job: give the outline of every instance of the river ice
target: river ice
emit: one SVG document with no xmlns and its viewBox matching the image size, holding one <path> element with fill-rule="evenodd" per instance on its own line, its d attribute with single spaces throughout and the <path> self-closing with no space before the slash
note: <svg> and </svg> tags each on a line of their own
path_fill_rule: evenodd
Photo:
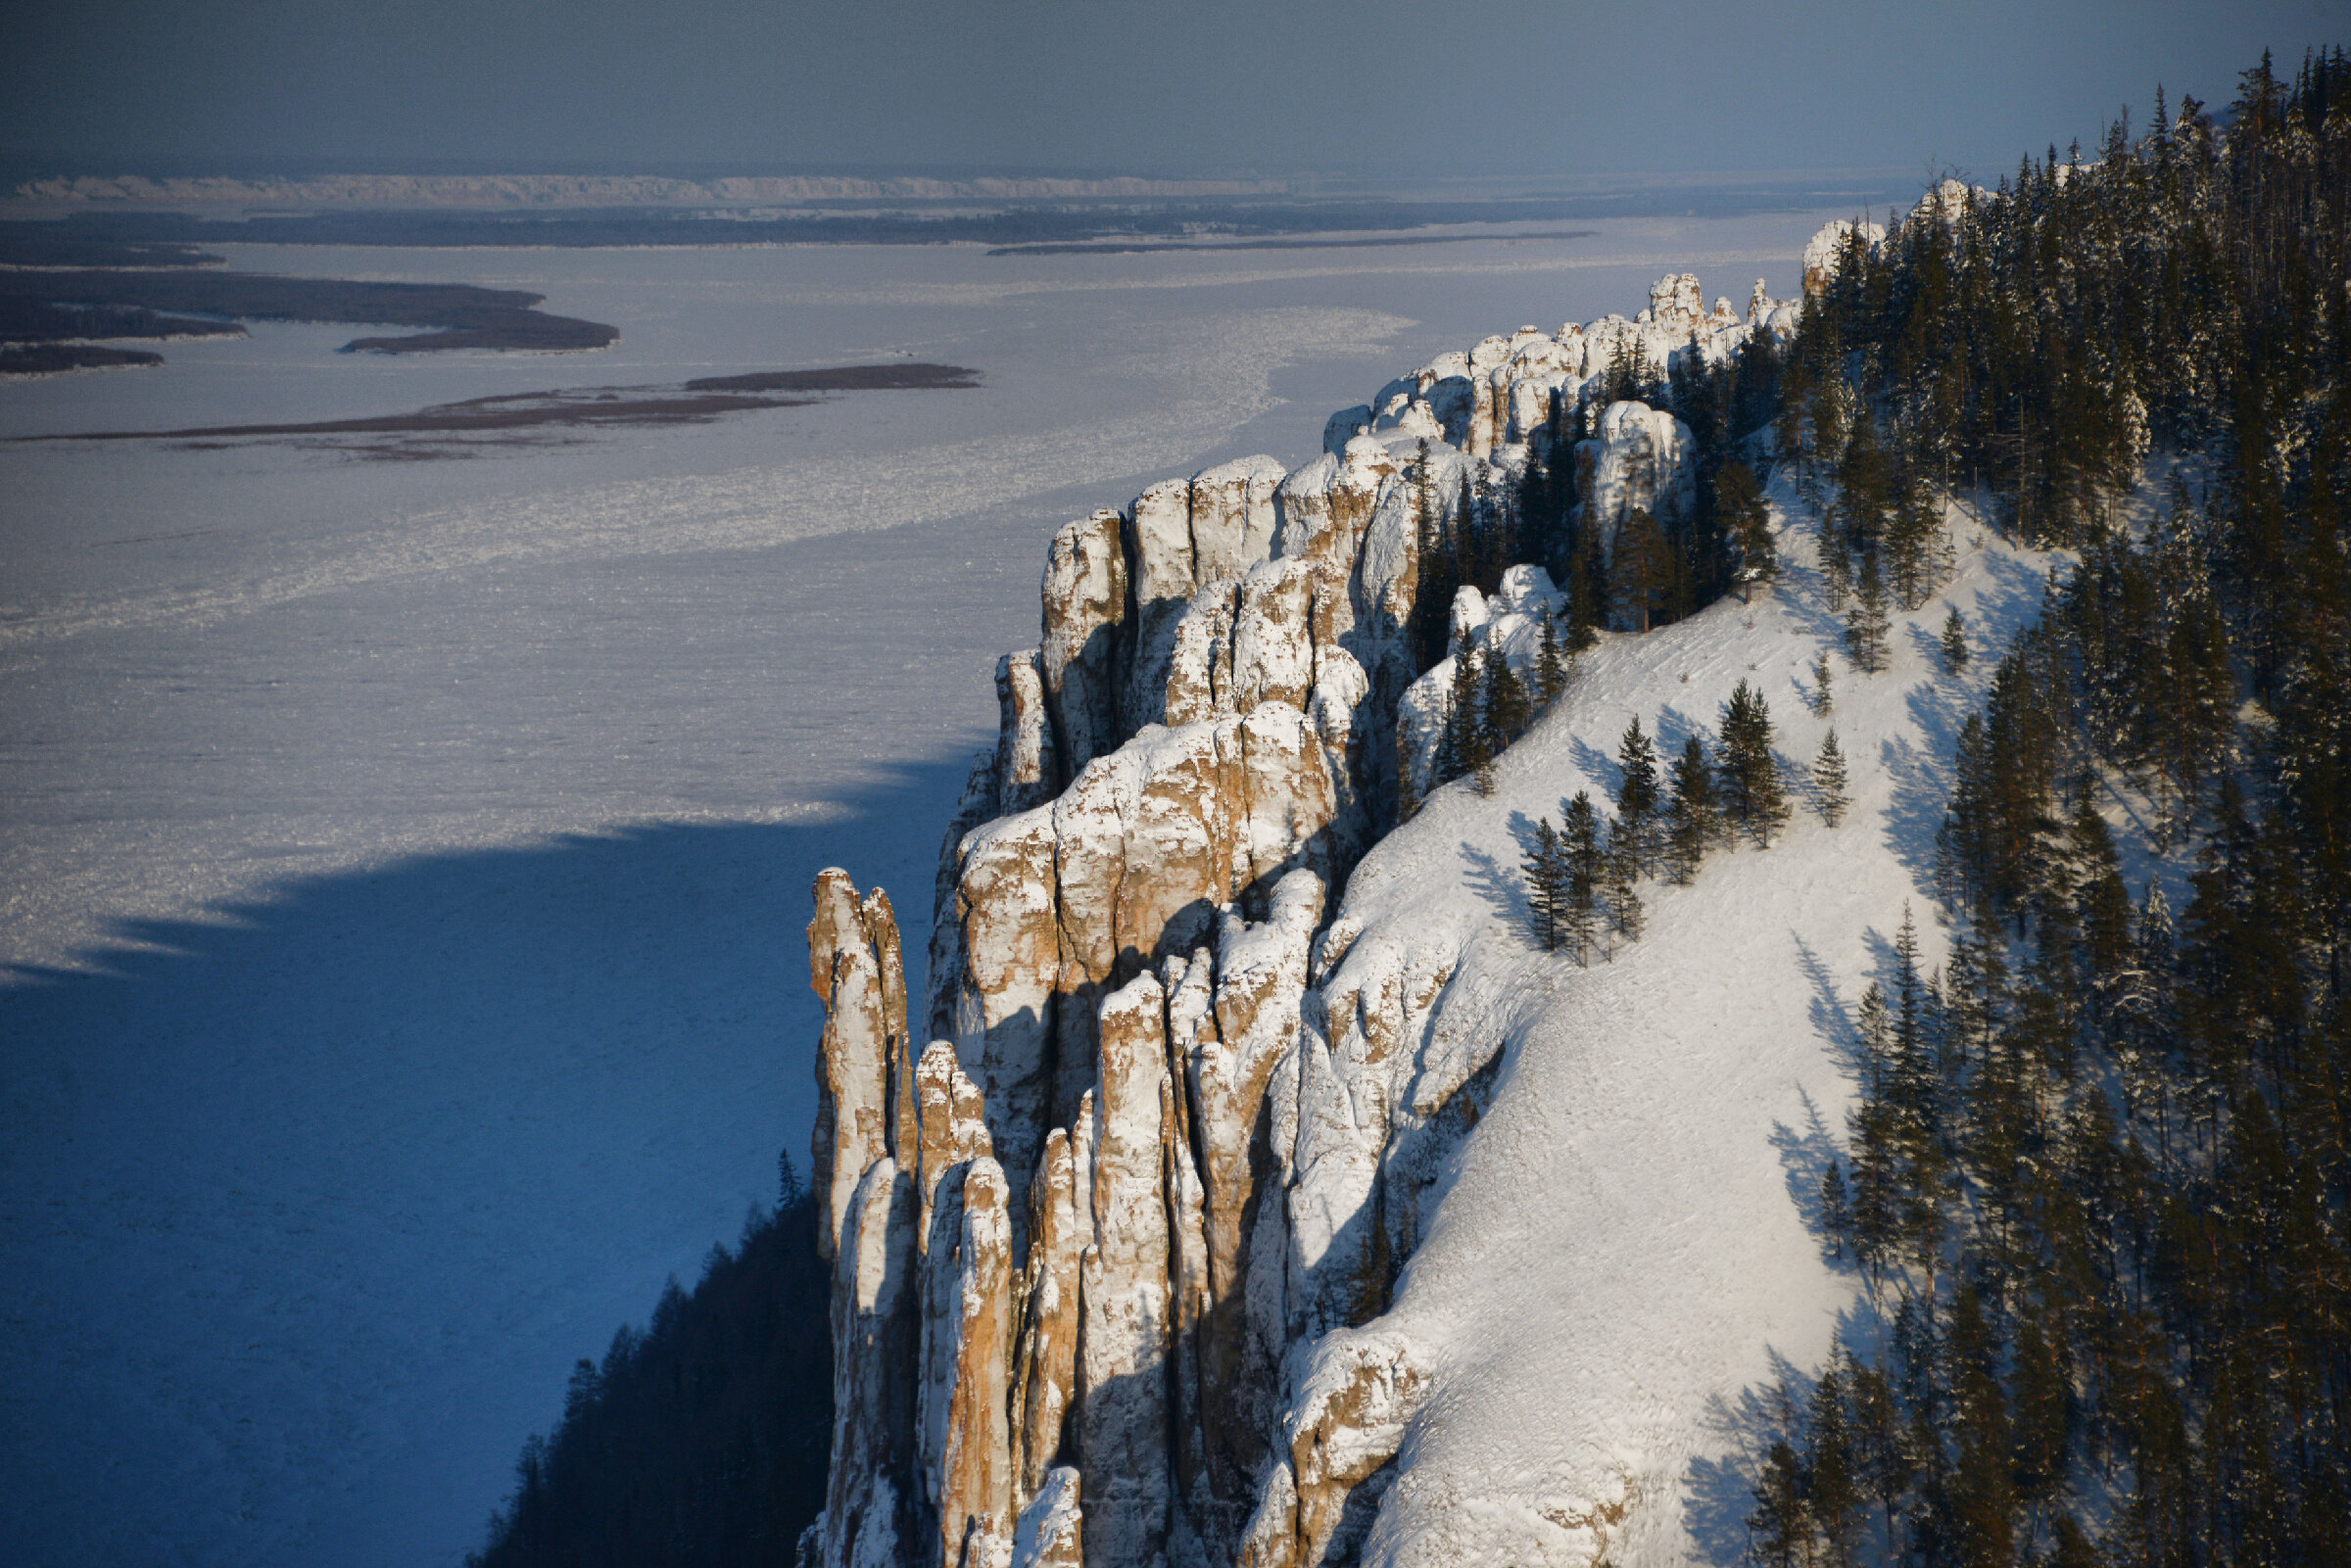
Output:
<svg viewBox="0 0 2351 1568">
<path fill-rule="evenodd" d="M 491 252 L 230 248 L 237 267 L 531 287 L 556 311 L 618 324 L 621 343 L 591 356 L 338 356 L 355 327 L 256 324 L 248 340 L 165 344 L 165 368 L 0 383 L 0 436 L 346 417 L 502 393 L 912 356 L 979 367 L 982 391 L 859 393 L 813 406 L 405 462 L 297 445 L 0 444 L 0 1555 L 24 1563 L 413 1564 L 454 1562 L 478 1542 L 522 1438 L 557 1415 L 565 1376 L 772 1194 L 780 1145 L 804 1164 L 817 1024 L 801 934 L 813 872 L 838 861 L 895 891 L 910 954 L 922 950 L 936 841 L 971 749 L 993 732 L 993 657 L 1035 639 L 1035 579 L 1054 527 L 1159 478 L 1250 452 L 1311 457 L 1327 414 L 1434 354 L 1499 330 L 1637 309 L 1656 273 L 1687 268 L 1739 302 L 1756 276 L 1791 294 L 1799 248 L 1827 213 L 1599 224 L 1592 239 L 1319 252 L 991 258 L 973 247 Z"/>
</svg>

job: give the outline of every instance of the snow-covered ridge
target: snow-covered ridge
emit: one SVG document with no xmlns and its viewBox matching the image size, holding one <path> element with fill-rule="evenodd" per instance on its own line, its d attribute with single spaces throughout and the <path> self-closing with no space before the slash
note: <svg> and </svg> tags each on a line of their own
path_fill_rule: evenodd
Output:
<svg viewBox="0 0 2351 1568">
<path fill-rule="evenodd" d="M 1912 641 L 1836 713 L 1856 776 L 1851 817 L 1708 867 L 1698 887 L 1658 894 L 1651 938 L 1590 972 L 1528 947 L 1516 903 L 1517 834 L 1579 787 L 1607 795 L 1607 755 L 1629 715 L 1670 740 L 1706 729 L 1738 678 L 1761 685 L 1793 755 L 1812 750 L 1797 680 L 1833 628 L 1793 533 L 1787 584 L 1750 607 L 1726 602 L 1655 635 L 1604 639 L 1558 706 L 1503 758 L 1492 797 L 1445 787 L 1397 829 L 1399 766 L 1424 786 L 1429 686 L 1410 646 L 1423 489 L 1448 508 L 1465 485 L 1509 483 L 1553 415 L 1636 352 L 1653 370 L 1792 325 L 1798 309 L 1756 293 L 1743 315 L 1684 275 L 1660 280 L 1640 316 L 1496 337 L 1433 361 L 1332 419 L 1323 454 L 1294 472 L 1259 457 L 1164 484 L 1061 530 L 1043 574 L 1041 641 L 999 664 L 1000 741 L 979 757 L 941 857 L 928 996 L 911 1005 L 888 900 L 827 872 L 810 930 L 813 978 L 828 1004 L 815 1165 L 836 1279 L 837 1423 L 829 1508 L 806 1546 L 823 1563 L 1504 1561 L 1702 1557 L 1688 1480 L 1708 1452 L 1704 1403 L 1759 1374 L 1764 1340 L 1801 1356 L 1824 1345 L 1837 1282 L 1805 1259 L 1772 1130 L 1842 1095 L 1831 1048 L 1805 1015 L 1916 871 L 1915 818 L 1967 692 L 1921 683 Z M 1620 403 L 1575 454 L 1590 524 L 1686 487 L 1693 443 L 1667 412 Z M 1531 567 L 1453 608 L 1464 636 L 1523 658 L 1553 586 Z M 1981 627 L 2021 613 L 2039 573 L 1991 545 L 1970 553 L 1950 595 Z M 1702 1001 L 1751 972 L 1753 1005 L 1734 1021 Z"/>
</svg>

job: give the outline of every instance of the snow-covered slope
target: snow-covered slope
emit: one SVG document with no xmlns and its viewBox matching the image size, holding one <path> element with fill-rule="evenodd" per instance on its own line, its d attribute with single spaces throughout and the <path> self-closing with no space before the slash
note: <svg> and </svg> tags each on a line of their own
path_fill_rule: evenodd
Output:
<svg viewBox="0 0 2351 1568">
<path fill-rule="evenodd" d="M 1751 1499 L 1734 1462 L 1751 1437 L 1742 1394 L 1773 1377 L 1775 1355 L 1803 1366 L 1819 1360 L 1855 1287 L 1808 1243 L 1804 1220 L 1850 1091 L 1849 1014 L 1909 904 L 1935 949 L 1929 879 L 1953 736 L 1981 691 L 1944 672 L 1932 637 L 1950 601 L 1972 628 L 1971 678 L 2039 606 L 2042 563 L 1959 525 L 1961 564 L 1944 594 L 1896 623 L 1891 668 L 1867 677 L 1835 652 L 1830 716 L 1810 711 L 1812 659 L 1837 640 L 1794 497 L 1774 491 L 1786 577 L 1749 606 L 1730 599 L 1648 637 L 1615 636 L 1585 656 L 1566 694 L 1497 765 L 1492 796 L 1453 784 L 1369 854 L 1352 878 L 1337 925 L 1362 930 L 1323 994 L 1399 949 L 1454 973 L 1430 1010 L 1420 1056 L 1392 1078 L 1409 1102 L 1434 1104 L 1474 1066 L 1500 1057 L 1489 1107 L 1415 1206 L 1418 1238 L 1388 1313 L 1317 1351 L 1304 1382 L 1375 1337 L 1415 1367 L 1420 1391 L 1363 1560 L 1381 1563 L 1534 1562 L 1644 1564 L 1736 1560 Z M 1838 828 L 1825 827 L 1799 788 L 1796 815 L 1771 847 L 1713 853 L 1687 888 L 1647 881 L 1648 931 L 1584 968 L 1528 940 L 1520 864 L 1531 826 L 1579 790 L 1609 799 L 1618 738 L 1635 717 L 1672 752 L 1693 729 L 1715 738 L 1722 704 L 1742 679 L 1764 692 L 1784 769 L 1799 776 L 1832 724 L 1850 762 L 1852 805 Z"/>
</svg>

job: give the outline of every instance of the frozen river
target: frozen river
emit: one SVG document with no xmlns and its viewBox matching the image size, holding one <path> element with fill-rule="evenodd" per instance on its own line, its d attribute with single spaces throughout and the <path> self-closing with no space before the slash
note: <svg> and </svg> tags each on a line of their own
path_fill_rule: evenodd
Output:
<svg viewBox="0 0 2351 1568">
<path fill-rule="evenodd" d="M 435 460 L 391 460 L 298 445 L 0 444 L 0 1558 L 24 1563 L 452 1564 L 477 1544 L 523 1438 L 558 1414 L 565 1376 L 773 1194 L 779 1147 L 805 1164 L 818 1011 L 806 983 L 807 886 L 827 863 L 888 885 L 919 953 L 938 837 L 972 749 L 993 734 L 995 654 L 1034 641 L 1043 546 L 1059 523 L 1164 477 L 1259 451 L 1294 465 L 1316 452 L 1325 416 L 1433 355 L 1497 331 L 1639 309 L 1658 272 L 1688 269 L 1743 305 L 1754 277 L 1791 294 L 1802 240 L 1837 212 L 1598 224 L 1589 239 L 1197 256 L 991 258 L 971 247 L 495 252 L 230 248 L 233 267 L 531 288 L 555 311 L 618 325 L 618 346 L 585 356 L 339 356 L 356 327 L 256 324 L 247 340 L 165 344 L 166 367 L 0 383 L 0 436 L 367 416 L 493 394 L 913 357 L 981 369 L 981 390 L 863 393 L 695 426 L 609 431 Z"/>
</svg>

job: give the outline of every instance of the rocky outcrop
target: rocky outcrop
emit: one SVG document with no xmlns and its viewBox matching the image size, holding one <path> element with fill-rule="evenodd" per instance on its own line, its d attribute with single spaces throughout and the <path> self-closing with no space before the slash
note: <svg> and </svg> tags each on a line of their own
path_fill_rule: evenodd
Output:
<svg viewBox="0 0 2351 1568">
<path fill-rule="evenodd" d="M 1345 1334 L 1323 1347 L 1284 1427 L 1285 1448 L 1268 1478 L 1262 1501 L 1247 1530 L 1239 1562 L 1246 1568 L 1307 1568 L 1333 1560 L 1350 1561 L 1372 1522 L 1407 1423 L 1420 1402 L 1427 1382 L 1408 1341 L 1378 1334 Z"/>
<path fill-rule="evenodd" d="M 1102 509 L 1062 529 L 1052 541 L 1042 587 L 1043 632 L 1039 668 L 1057 746 L 1053 793 L 1097 754 L 1114 748 L 1120 736 L 1121 637 L 1128 611 L 1128 570 L 1120 512 Z M 1003 811 L 1025 809 L 1004 803 Z"/>
<path fill-rule="evenodd" d="M 913 1122 L 912 1078 L 908 1054 L 906 991 L 896 925 L 887 895 L 879 888 L 861 902 L 846 873 L 831 869 L 817 879 L 814 916 L 808 928 L 812 985 L 827 1006 L 827 1022 L 818 1053 L 818 1105 L 813 1176 L 820 1203 L 819 1256 L 834 1258 L 857 1185 L 877 1160 L 901 1155 L 900 1138 Z"/>
<path fill-rule="evenodd" d="M 816 1169 L 835 1288 L 837 1418 L 833 1487 L 817 1540 L 828 1565 L 1221 1565 L 1285 1568 L 1348 1560 L 1378 1503 L 1398 1439 L 1427 1384 L 1411 1347 L 1377 1329 L 1433 1183 L 1498 1064 L 1430 1023 L 1455 975 L 1451 942 L 1367 940 L 1334 907 L 1354 866 L 1394 820 L 1401 781 L 1422 793 L 1451 666 L 1422 672 L 1411 638 L 1428 517 L 1449 518 L 1467 493 L 1507 491 L 1534 445 L 1556 445 L 1570 415 L 1596 432 L 1575 453 L 1583 516 L 1594 521 L 1693 503 L 1689 430 L 1637 401 L 1586 411 L 1593 385 L 1636 348 L 1654 370 L 1679 353 L 1727 354 L 1791 311 L 1758 288 L 1744 317 L 1683 274 L 1660 281 L 1641 316 L 1501 335 L 1438 358 L 1330 421 L 1321 453 L 1293 472 L 1254 457 L 1150 487 L 1126 509 L 1096 511 L 1054 536 L 1041 585 L 1040 641 L 998 665 L 999 739 L 975 762 L 941 854 L 921 1034 L 913 1035 L 890 908 L 833 870 L 817 880 L 811 975 L 827 1006 Z M 1512 567 L 1492 596 L 1465 590 L 1454 607 L 1457 635 L 1532 673 L 1543 620 L 1565 604 L 1540 568 Z"/>
<path fill-rule="evenodd" d="M 1834 279 L 1841 267 L 1846 253 L 1856 237 L 1865 248 L 1874 248 L 1884 241 L 1886 232 L 1882 224 L 1840 219 L 1827 223 L 1808 240 L 1801 258 L 1801 281 L 1803 294 L 1808 299 L 1821 294 Z"/>
<path fill-rule="evenodd" d="M 1502 655 L 1528 690 L 1539 689 L 1544 618 L 1558 626 L 1568 612 L 1566 598 L 1541 566 L 1519 565 L 1507 569 L 1495 594 L 1483 595 L 1472 586 L 1464 586 L 1456 596 L 1451 641 L 1457 650 L 1422 675 L 1406 690 L 1396 722 L 1396 744 L 1402 780 L 1412 799 L 1423 799 L 1438 784 L 1439 751 L 1451 715 L 1457 660 L 1463 647 L 1475 648 L 1479 657 Z"/>
<path fill-rule="evenodd" d="M 1671 511 L 1688 517 L 1696 504 L 1697 442 L 1688 427 L 1668 411 L 1633 400 L 1611 404 L 1595 423 L 1595 435 L 1576 448 L 1577 507 L 1585 527 L 1598 527 L 1612 546 L 1617 529 L 1636 507 L 1661 518 Z"/>
<path fill-rule="evenodd" d="M 928 1559 L 921 1549 L 920 1514 L 908 1484 L 914 1465 L 915 1401 L 919 1348 L 912 1307 L 920 1283 L 915 1258 L 916 1216 L 913 1180 L 887 1155 L 861 1173 L 838 1237 L 831 1317 L 835 1363 L 835 1416 L 826 1508 L 817 1527 L 825 1564 L 886 1564 Z"/>
</svg>

